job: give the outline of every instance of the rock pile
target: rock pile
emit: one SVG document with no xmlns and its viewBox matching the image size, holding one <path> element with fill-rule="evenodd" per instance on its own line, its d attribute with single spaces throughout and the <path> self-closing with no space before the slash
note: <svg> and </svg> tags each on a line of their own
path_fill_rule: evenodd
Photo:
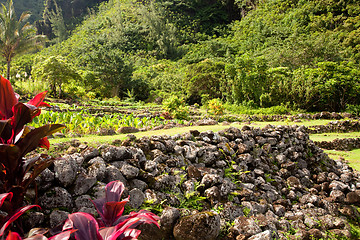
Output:
<svg viewBox="0 0 360 240">
<path fill-rule="evenodd" d="M 308 132 L 311 134 L 316 134 L 334 132 L 340 132 L 340 133 L 360 131 L 360 122 L 357 120 L 347 120 L 343 121 L 332 121 L 325 125 L 319 125 L 308 127 Z"/>
<path fill-rule="evenodd" d="M 161 229 L 154 229 L 151 225 L 143 227 L 142 239 L 252 239 L 317 239 L 335 236 L 351 237 L 350 221 L 358 221 L 360 214 L 355 206 L 360 205 L 360 191 L 359 174 L 342 162 L 329 159 L 327 155 L 310 140 L 305 127 L 291 126 L 268 126 L 262 129 L 245 126 L 241 129 L 231 128 L 216 133 L 209 131 L 201 133 L 195 130 L 185 134 L 172 136 L 155 136 L 121 142 L 123 146 L 111 146 L 103 145 L 95 148 L 73 141 L 73 148 L 81 149 L 81 153 L 66 154 L 63 160 L 56 161 L 53 167 L 44 171 L 37 179 L 39 187 L 39 202 L 45 211 L 31 213 L 30 219 L 36 219 L 36 224 L 48 224 L 53 228 L 65 219 L 67 214 L 76 211 L 82 211 L 95 214 L 95 210 L 89 199 L 100 197 L 103 193 L 105 184 L 113 180 L 122 180 L 127 187 L 127 191 L 124 196 L 130 195 L 129 207 L 136 209 L 146 206 L 158 211 L 161 218 Z M 32 197 L 32 191 L 28 191 L 28 197 Z M 29 223 L 29 227 L 35 227 Z"/>
<path fill-rule="evenodd" d="M 329 150 L 352 151 L 351 150 L 360 148 L 360 138 L 346 138 L 342 139 L 335 139 L 331 141 L 320 141 L 314 143 L 321 148 Z"/>
</svg>

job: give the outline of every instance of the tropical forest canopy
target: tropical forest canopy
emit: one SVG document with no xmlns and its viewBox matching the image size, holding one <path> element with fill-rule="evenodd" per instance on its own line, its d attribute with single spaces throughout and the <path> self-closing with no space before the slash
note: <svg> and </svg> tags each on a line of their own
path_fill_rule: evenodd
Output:
<svg viewBox="0 0 360 240">
<path fill-rule="evenodd" d="M 18 83 L 30 82 L 49 88 L 49 82 L 52 95 L 73 98 L 101 98 L 117 96 L 126 98 L 130 95 L 138 100 L 154 101 L 174 94 L 184 98 L 188 104 L 200 103 L 216 97 L 230 104 L 257 107 L 267 107 L 281 105 L 313 111 L 341 111 L 352 105 L 360 105 L 360 69 L 360 2 L 355 0 L 151 0 L 68 1 L 64 0 L 28 1 L 15 1 L 18 16 L 27 6 L 36 16 L 33 20 L 38 32 L 47 36 L 48 41 L 41 51 L 17 56 L 12 63 L 11 80 Z M 30 9 L 28 2 L 34 2 Z"/>
</svg>

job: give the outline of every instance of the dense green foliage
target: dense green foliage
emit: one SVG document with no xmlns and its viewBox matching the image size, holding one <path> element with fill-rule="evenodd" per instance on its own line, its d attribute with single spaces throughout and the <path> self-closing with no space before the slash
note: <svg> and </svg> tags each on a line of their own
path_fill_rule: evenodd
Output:
<svg viewBox="0 0 360 240">
<path fill-rule="evenodd" d="M 67 96 L 108 97 L 116 96 L 125 97 L 131 92 L 135 99 L 151 101 L 166 99 L 173 93 L 190 104 L 198 103 L 202 104 L 214 98 L 220 99 L 224 102 L 241 106 L 259 107 L 284 106 L 312 111 L 322 110 L 339 111 L 346 109 L 347 105 L 359 105 L 359 98 L 357 94 L 359 84 L 360 38 L 360 2 L 353 0 L 334 1 L 298 0 L 267 0 L 263 1 L 249 0 L 240 1 L 206 0 L 195 1 L 185 0 L 162 0 L 146 1 L 124 0 L 110 0 L 99 5 L 95 11 L 91 11 L 82 23 L 68 35 L 69 32 L 61 32 L 63 28 L 71 29 L 71 23 L 62 23 L 60 14 L 66 15 L 62 3 L 58 0 L 59 10 L 52 8 L 53 26 L 56 42 L 36 55 L 35 62 L 26 64 L 18 64 L 28 59 L 26 56 L 15 61 L 14 65 L 19 65 L 19 71 L 31 69 L 33 65 L 55 56 L 60 56 L 77 71 L 78 78 L 69 79 L 63 86 Z"/>
</svg>

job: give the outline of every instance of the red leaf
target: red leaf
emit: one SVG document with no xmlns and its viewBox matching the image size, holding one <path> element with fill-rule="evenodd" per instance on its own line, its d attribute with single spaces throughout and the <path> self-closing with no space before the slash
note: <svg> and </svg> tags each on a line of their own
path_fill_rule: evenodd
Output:
<svg viewBox="0 0 360 240">
<path fill-rule="evenodd" d="M 49 150 L 50 146 L 50 143 L 47 137 L 43 137 L 45 138 L 40 139 L 39 146 L 40 148 L 44 148 L 48 150 Z"/>
<path fill-rule="evenodd" d="M 29 123 L 32 119 L 31 115 L 32 115 L 30 110 L 27 106 L 22 103 L 17 103 L 13 108 L 12 110 L 14 115 L 13 115 L 11 123 L 13 133 L 12 134 L 12 138 L 8 141 L 12 141 L 7 143 L 15 143 L 16 136 L 24 129 L 25 124 Z"/>
<path fill-rule="evenodd" d="M 80 240 L 102 240 L 102 238 L 99 232 L 99 226 L 95 218 L 89 214 L 87 213 L 79 212 L 75 212 L 77 213 L 70 214 L 63 227 L 63 230 L 78 230 L 73 234 L 75 235 L 75 239 Z"/>
<path fill-rule="evenodd" d="M 18 167 L 21 166 L 22 158 L 21 151 L 18 146 L 14 145 L 2 144 L 0 144 L 0 157 L 1 161 L 4 166 L 6 171 L 8 171 L 5 173 L 11 177 L 15 177 L 15 172 Z"/>
<path fill-rule="evenodd" d="M 129 198 L 122 201 L 120 201 L 123 192 L 125 188 L 123 183 L 120 181 L 112 181 L 106 185 L 105 190 L 105 194 L 106 194 L 105 198 L 97 199 L 92 201 L 101 217 L 101 219 L 105 226 L 114 226 L 114 224 L 117 220 L 122 214 L 124 210 L 124 207 L 129 200 Z"/>
<path fill-rule="evenodd" d="M 8 196 L 9 198 L 9 200 L 10 202 L 13 196 L 13 193 L 11 192 L 9 193 L 4 193 L 0 194 L 0 208 L 4 202 L 5 201 Z"/>
<path fill-rule="evenodd" d="M 0 114 L 1 120 L 8 119 L 13 116 L 12 110 L 13 106 L 15 106 L 18 102 L 18 100 L 14 91 L 10 83 L 10 81 L 1 76 L 0 77 Z"/>
<path fill-rule="evenodd" d="M 106 194 L 106 201 L 109 202 L 119 202 L 121 198 L 121 196 L 125 188 L 123 183 L 120 181 L 113 181 L 109 183 L 108 183 L 105 188 Z"/>
<path fill-rule="evenodd" d="M 21 236 L 19 234 L 15 232 L 9 232 L 8 236 L 7 236 L 6 240 L 22 240 Z"/>
<path fill-rule="evenodd" d="M 117 228 L 123 228 L 123 226 L 126 226 L 124 230 L 128 228 L 132 228 L 131 229 L 135 228 L 139 225 L 145 223 L 150 224 L 154 224 L 158 227 L 160 228 L 160 227 L 157 221 L 161 219 L 156 215 L 146 210 L 141 210 L 138 212 L 132 212 L 128 215 L 120 217 L 115 223 Z"/>
<path fill-rule="evenodd" d="M 49 238 L 49 240 L 68 240 L 70 238 L 71 234 L 75 232 L 77 230 L 68 230 L 70 231 L 65 231 L 58 234 Z"/>
<path fill-rule="evenodd" d="M 21 150 L 21 154 L 24 155 L 29 152 L 37 148 L 39 145 L 41 139 L 58 131 L 64 128 L 65 127 L 64 125 L 56 124 L 52 124 L 50 125 L 45 125 L 41 127 L 37 128 L 26 134 L 24 138 L 23 138 L 19 141 L 18 145 Z"/>
<path fill-rule="evenodd" d="M 26 104 L 29 104 L 37 107 L 42 106 L 49 106 L 50 108 L 50 105 L 46 103 L 43 102 L 43 100 L 44 100 L 47 93 L 47 91 L 45 91 L 43 92 L 38 94 L 31 100 Z"/>
<path fill-rule="evenodd" d="M 103 216 L 104 218 L 102 219 L 104 222 L 106 226 L 114 226 L 114 224 L 119 217 L 121 217 L 122 214 L 124 210 L 124 206 L 128 203 L 129 199 L 130 198 L 127 198 L 120 202 L 106 202 L 103 208 L 104 212 Z"/>
<path fill-rule="evenodd" d="M 36 205 L 30 205 L 23 207 L 17 210 L 4 224 L 0 230 L 0 235 L 1 237 L 4 233 L 6 229 L 10 224 L 16 220 L 25 212 L 30 209 L 34 207 L 36 207 L 40 208 L 40 206 Z"/>
</svg>

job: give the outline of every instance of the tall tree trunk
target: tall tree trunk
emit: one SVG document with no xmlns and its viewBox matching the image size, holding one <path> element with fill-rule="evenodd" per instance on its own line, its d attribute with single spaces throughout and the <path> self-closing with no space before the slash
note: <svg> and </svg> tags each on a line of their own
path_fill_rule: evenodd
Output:
<svg viewBox="0 0 360 240">
<path fill-rule="evenodd" d="M 9 60 L 7 60 L 7 79 L 10 80 L 10 65 L 11 61 Z"/>
</svg>

